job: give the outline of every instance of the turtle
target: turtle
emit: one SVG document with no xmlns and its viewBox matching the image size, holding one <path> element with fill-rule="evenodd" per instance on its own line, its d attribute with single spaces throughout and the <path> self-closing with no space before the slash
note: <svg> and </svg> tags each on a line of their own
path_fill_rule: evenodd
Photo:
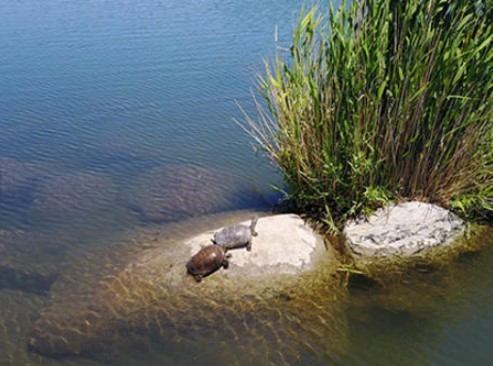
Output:
<svg viewBox="0 0 493 366">
<path fill-rule="evenodd" d="M 195 254 L 191 258 L 186 264 L 187 272 L 193 276 L 197 282 L 201 282 L 202 278 L 214 272 L 222 267 L 227 269 L 229 265 L 228 259 L 231 255 L 226 254 L 227 250 L 224 246 L 211 244 L 204 247 Z"/>
<path fill-rule="evenodd" d="M 212 241 L 215 245 L 224 246 L 226 250 L 238 248 L 246 247 L 247 251 L 251 251 L 252 247 L 252 236 L 256 236 L 259 234 L 254 230 L 258 220 L 258 215 L 252 218 L 250 226 L 240 224 L 236 224 L 226 227 L 219 231 L 214 234 Z"/>
</svg>

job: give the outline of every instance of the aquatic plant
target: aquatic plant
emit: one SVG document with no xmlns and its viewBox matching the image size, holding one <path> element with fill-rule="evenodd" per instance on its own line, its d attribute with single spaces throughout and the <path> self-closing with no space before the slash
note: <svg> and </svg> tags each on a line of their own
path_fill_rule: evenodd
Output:
<svg viewBox="0 0 493 366">
<path fill-rule="evenodd" d="M 336 232 L 344 219 L 372 210 L 392 200 L 417 199 L 456 209 L 467 215 L 475 216 L 493 209 L 493 5 L 492 1 L 450 0 L 354 0 L 350 5 L 343 1 L 337 10 L 332 7 L 324 14 L 317 5 L 302 13 L 293 34 L 293 43 L 289 49 L 279 47 L 274 60 L 265 62 L 265 74 L 259 77 L 259 90 L 266 103 L 256 100 L 257 116 L 247 116 L 249 132 L 284 174 L 290 200 L 298 211 L 311 214 Z"/>
</svg>

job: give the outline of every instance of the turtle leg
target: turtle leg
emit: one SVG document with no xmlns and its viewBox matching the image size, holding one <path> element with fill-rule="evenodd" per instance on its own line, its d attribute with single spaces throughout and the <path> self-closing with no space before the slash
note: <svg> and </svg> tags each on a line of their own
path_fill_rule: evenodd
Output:
<svg viewBox="0 0 493 366">
<path fill-rule="evenodd" d="M 203 275 L 194 275 L 194 277 L 197 283 L 198 281 L 198 283 L 201 282 L 203 277 L 201 276 Z"/>
<path fill-rule="evenodd" d="M 224 269 L 228 269 L 229 265 L 229 261 L 228 259 L 224 259 L 223 263 L 222 264 L 222 265 Z"/>
<path fill-rule="evenodd" d="M 246 250 L 249 251 L 253 250 L 252 249 L 252 240 L 249 240 L 247 244 Z"/>
</svg>

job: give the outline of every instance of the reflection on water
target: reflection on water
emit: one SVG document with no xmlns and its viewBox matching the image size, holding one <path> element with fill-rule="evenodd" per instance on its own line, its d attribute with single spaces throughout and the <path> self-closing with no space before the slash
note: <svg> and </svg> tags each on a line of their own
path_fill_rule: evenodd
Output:
<svg viewBox="0 0 493 366">
<path fill-rule="evenodd" d="M 303 284 L 267 297 L 232 299 L 226 287 L 218 289 L 218 299 L 210 303 L 210 295 L 191 299 L 187 292 L 165 292 L 142 308 L 143 300 L 161 290 L 164 283 L 138 282 L 128 264 L 164 237 L 170 240 L 215 222 L 214 213 L 242 209 L 268 209 L 277 200 L 269 185 L 283 182 L 274 168 L 251 151 L 249 139 L 232 120 L 241 118 L 236 99 L 248 110 L 254 72 L 261 69 L 261 58 L 274 50 L 274 26 L 278 24 L 280 42 L 285 44 L 302 2 L 246 0 L 176 1 L 66 1 L 4 0 L 0 4 L 0 205 L 0 365 L 103 365 L 292 364 L 296 365 L 367 364 L 487 364 L 491 357 L 493 298 L 491 287 L 493 251 L 487 250 L 453 264 L 449 270 L 403 276 L 385 286 L 348 293 L 329 275 L 308 279 Z M 42 356 L 28 349 L 30 337 L 49 334 L 54 328 L 73 341 L 67 351 L 82 350 L 79 357 L 55 358 Z M 85 343 L 68 331 L 73 324 L 73 332 L 88 335 Z M 483 233 L 483 240 L 492 242 L 493 232 Z M 101 341 L 101 347 L 88 347 L 94 340 Z M 113 304 L 119 310 L 112 313 L 106 304 Z M 128 282 L 119 289 L 118 280 Z"/>
</svg>

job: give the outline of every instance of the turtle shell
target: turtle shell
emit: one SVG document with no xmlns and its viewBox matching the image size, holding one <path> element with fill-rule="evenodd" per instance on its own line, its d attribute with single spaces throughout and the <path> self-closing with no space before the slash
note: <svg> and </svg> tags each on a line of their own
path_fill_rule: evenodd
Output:
<svg viewBox="0 0 493 366">
<path fill-rule="evenodd" d="M 252 236 L 257 236 L 258 234 L 255 230 L 256 225 L 258 220 L 258 216 L 253 217 L 249 226 L 242 224 L 235 224 L 224 228 L 218 232 L 215 233 L 212 241 L 217 245 L 222 245 L 226 250 L 238 248 L 245 246 L 247 247 L 247 251 L 251 251 L 252 247 Z"/>
<path fill-rule="evenodd" d="M 239 224 L 235 224 L 224 228 L 218 232 L 214 234 L 214 242 L 218 245 L 224 245 L 231 248 L 247 244 L 252 238 L 251 231 L 250 227 L 243 225 Z"/>
<path fill-rule="evenodd" d="M 224 247 L 217 245 L 207 245 L 194 255 L 191 258 L 186 265 L 188 273 L 194 276 L 197 281 L 200 281 L 202 277 L 207 275 L 215 271 L 224 265 L 226 269 L 227 265 L 226 255 Z"/>
</svg>

